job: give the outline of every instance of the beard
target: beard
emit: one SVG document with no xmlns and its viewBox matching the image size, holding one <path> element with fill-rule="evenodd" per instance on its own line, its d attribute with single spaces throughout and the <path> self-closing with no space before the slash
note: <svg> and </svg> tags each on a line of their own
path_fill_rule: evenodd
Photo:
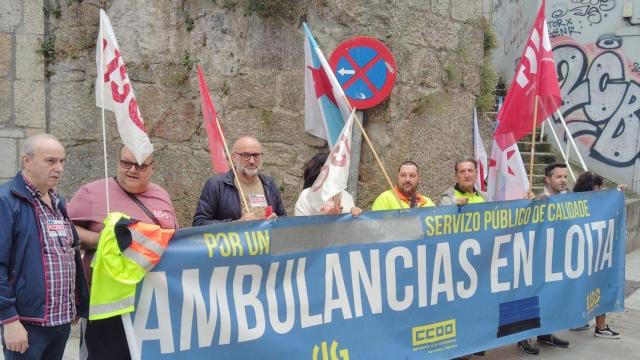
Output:
<svg viewBox="0 0 640 360">
<path fill-rule="evenodd" d="M 400 186 L 399 185 L 400 192 L 404 194 L 404 195 L 408 197 L 412 196 L 416 193 L 417 189 L 417 186 L 412 186 L 414 185 L 409 183 L 405 183 Z"/>
<path fill-rule="evenodd" d="M 252 177 L 257 175 L 259 171 L 259 168 L 255 167 L 256 168 L 245 168 L 247 167 L 241 169 L 242 172 L 245 176 Z"/>
</svg>

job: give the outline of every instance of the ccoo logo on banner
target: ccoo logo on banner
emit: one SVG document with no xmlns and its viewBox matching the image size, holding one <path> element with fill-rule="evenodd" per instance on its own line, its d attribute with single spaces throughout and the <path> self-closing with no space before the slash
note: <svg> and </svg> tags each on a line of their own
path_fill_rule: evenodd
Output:
<svg viewBox="0 0 640 360">
<path fill-rule="evenodd" d="M 355 359 L 447 359 L 512 343 L 525 338 L 582 325 L 601 313 L 623 310 L 625 227 L 624 195 L 617 191 L 561 195 L 540 201 L 517 201 L 367 213 L 356 219 L 349 215 L 281 218 L 276 221 L 221 224 L 178 230 L 160 263 L 137 287 L 136 310 L 132 315 L 134 334 L 131 338 L 145 359 L 188 359 L 233 358 L 338 360 Z"/>
</svg>

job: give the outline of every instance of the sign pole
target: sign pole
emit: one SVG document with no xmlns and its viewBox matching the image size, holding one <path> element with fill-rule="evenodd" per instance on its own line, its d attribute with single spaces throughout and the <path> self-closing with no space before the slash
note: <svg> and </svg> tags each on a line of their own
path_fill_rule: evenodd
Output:
<svg viewBox="0 0 640 360">
<path fill-rule="evenodd" d="M 352 149 L 349 173 L 348 183 L 347 190 L 352 196 L 355 202 L 357 203 L 357 196 L 359 173 L 359 169 L 361 154 L 362 136 L 362 132 L 359 126 L 355 126 L 352 131 L 352 142 L 351 149 Z M 356 110 L 356 117 L 362 119 L 363 124 L 365 120 L 363 111 L 359 110 Z"/>
<path fill-rule="evenodd" d="M 368 136 L 358 116 L 356 116 L 355 121 L 361 131 L 362 135 L 373 154 L 373 155 L 385 178 L 391 191 L 392 191 L 399 205 L 400 209 L 402 209 L 402 202 L 399 197 L 395 190 L 393 183 L 384 167 L 384 166 Z"/>
</svg>

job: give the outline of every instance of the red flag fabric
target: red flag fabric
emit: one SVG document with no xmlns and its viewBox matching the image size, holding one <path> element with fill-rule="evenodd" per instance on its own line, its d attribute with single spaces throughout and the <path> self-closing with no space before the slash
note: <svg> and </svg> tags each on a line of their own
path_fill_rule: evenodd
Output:
<svg viewBox="0 0 640 360">
<path fill-rule="evenodd" d="M 547 118 L 560 107 L 562 101 L 557 77 L 555 64 L 545 18 L 545 1 L 543 0 L 538 13 L 516 72 L 504 103 L 497 116 L 499 123 L 494 139 L 503 151 L 518 140 L 532 132 L 534 111 L 534 101 L 538 95 L 538 108 L 535 122 L 537 127 Z"/>
<path fill-rule="evenodd" d="M 203 75 L 201 67 L 197 64 L 197 70 L 199 81 L 199 86 L 201 98 L 201 105 L 203 116 L 203 121 L 207 131 L 211 159 L 214 172 L 219 173 L 224 173 L 229 171 L 229 166 L 225 156 L 222 130 L 219 124 L 214 106 L 211 100 L 207 85 Z"/>
</svg>

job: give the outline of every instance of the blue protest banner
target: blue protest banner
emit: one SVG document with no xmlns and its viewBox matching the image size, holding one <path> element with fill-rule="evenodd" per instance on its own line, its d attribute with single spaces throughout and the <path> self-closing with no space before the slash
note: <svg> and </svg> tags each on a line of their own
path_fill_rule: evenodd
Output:
<svg viewBox="0 0 640 360">
<path fill-rule="evenodd" d="M 137 290 L 136 310 L 132 315 L 136 343 L 143 359 L 182 359 L 239 358 L 274 359 L 293 358 L 330 359 L 446 359 L 511 343 L 525 338 L 582 325 L 601 313 L 623 310 L 625 227 L 624 195 L 619 191 L 559 195 L 540 201 L 518 201 L 413 209 L 409 211 L 368 212 L 356 219 L 348 215 L 286 218 L 273 222 L 239 222 L 179 230 L 158 265 L 145 278 Z"/>
</svg>

